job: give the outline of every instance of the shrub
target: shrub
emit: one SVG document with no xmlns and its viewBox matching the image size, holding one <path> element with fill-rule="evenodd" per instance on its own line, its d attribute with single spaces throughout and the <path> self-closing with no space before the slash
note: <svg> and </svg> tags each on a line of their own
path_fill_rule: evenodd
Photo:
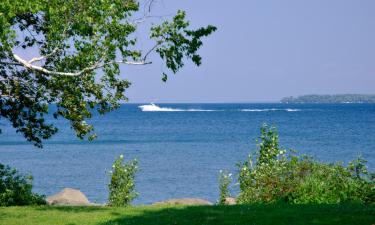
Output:
<svg viewBox="0 0 375 225">
<path fill-rule="evenodd" d="M 232 174 L 228 173 L 224 171 L 220 171 L 219 180 L 219 189 L 220 195 L 219 199 L 218 204 L 222 205 L 226 204 L 226 198 L 229 197 L 230 197 L 229 186 L 232 181 Z"/>
<path fill-rule="evenodd" d="M 124 163 L 123 155 L 120 155 L 115 161 L 112 167 L 110 184 L 109 185 L 109 206 L 125 206 L 129 205 L 134 198 L 138 195 L 135 191 L 135 185 L 134 181 L 136 172 L 138 167 L 137 168 L 138 161 L 135 159 L 128 163 Z"/>
<path fill-rule="evenodd" d="M 374 181 L 368 173 L 366 167 L 365 162 L 360 156 L 357 160 L 353 161 L 346 167 L 340 163 L 328 164 L 316 161 L 311 157 L 305 155 L 299 156 L 295 155 L 293 151 L 288 151 L 279 147 L 277 130 L 273 127 L 269 127 L 264 124 L 261 129 L 261 134 L 256 154 L 252 155 L 243 163 L 239 165 L 239 174 L 240 194 L 238 200 L 241 203 L 259 203 L 276 202 L 280 201 L 297 204 L 318 203 L 326 203 L 328 204 L 346 202 L 375 203 L 375 194 Z"/>
<path fill-rule="evenodd" d="M 44 199 L 44 196 L 39 195 L 32 192 L 32 181 L 33 179 L 31 175 L 27 176 L 20 174 L 17 170 L 5 165 L 0 164 L 0 206 L 13 206 L 36 205 L 42 205 L 47 203 Z"/>
</svg>

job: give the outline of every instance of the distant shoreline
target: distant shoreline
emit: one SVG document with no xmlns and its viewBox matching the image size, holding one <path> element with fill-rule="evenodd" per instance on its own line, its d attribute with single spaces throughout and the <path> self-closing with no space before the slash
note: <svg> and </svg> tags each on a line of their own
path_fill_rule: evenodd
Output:
<svg viewBox="0 0 375 225">
<path fill-rule="evenodd" d="M 290 96 L 292 97 L 286 97 L 284 98 L 279 102 L 284 103 L 305 103 L 309 104 L 313 103 L 322 104 L 370 104 L 375 103 L 375 95 L 353 94 L 337 94 L 335 95 L 304 95 L 296 97 Z"/>
</svg>

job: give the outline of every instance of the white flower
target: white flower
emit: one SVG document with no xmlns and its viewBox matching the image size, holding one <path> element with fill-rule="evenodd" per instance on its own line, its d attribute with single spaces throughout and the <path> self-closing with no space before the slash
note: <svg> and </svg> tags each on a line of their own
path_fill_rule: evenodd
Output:
<svg viewBox="0 0 375 225">
<path fill-rule="evenodd" d="M 120 156 L 121 160 L 123 157 L 122 153 Z"/>
</svg>

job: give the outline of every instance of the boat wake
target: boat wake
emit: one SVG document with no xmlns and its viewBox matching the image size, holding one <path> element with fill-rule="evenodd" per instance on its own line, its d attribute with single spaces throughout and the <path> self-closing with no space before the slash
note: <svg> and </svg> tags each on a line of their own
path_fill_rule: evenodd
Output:
<svg viewBox="0 0 375 225">
<path fill-rule="evenodd" d="M 142 111 L 149 112 L 205 112 L 216 111 L 220 111 L 218 110 L 197 109 L 183 109 L 166 107 L 162 107 L 158 106 L 153 103 L 152 103 L 148 105 L 142 105 L 138 106 Z"/>
<path fill-rule="evenodd" d="M 201 109 L 187 109 L 177 108 L 165 107 L 161 107 L 153 103 L 149 103 L 151 104 L 137 106 L 142 110 L 140 111 L 149 112 L 210 112 L 221 111 L 225 111 L 227 110 Z M 299 109 L 294 109 L 290 108 L 284 109 L 274 108 L 264 109 L 260 109 L 254 108 L 256 109 L 243 109 L 233 110 L 229 110 L 227 111 L 232 111 L 251 112 L 260 112 L 279 111 L 293 112 L 302 111 Z"/>
</svg>

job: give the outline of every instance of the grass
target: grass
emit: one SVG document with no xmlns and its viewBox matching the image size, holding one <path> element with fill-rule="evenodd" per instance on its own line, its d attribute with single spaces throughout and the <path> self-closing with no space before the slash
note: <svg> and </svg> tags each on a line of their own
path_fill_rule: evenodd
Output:
<svg viewBox="0 0 375 225">
<path fill-rule="evenodd" d="M 179 224 L 188 225 L 203 224 L 207 225 L 234 224 L 265 225 L 303 225 L 309 224 L 320 225 L 326 224 L 355 225 L 371 225 L 375 224 L 375 205 L 367 206 L 351 204 L 337 205 L 299 205 L 272 204 L 268 205 L 246 205 L 224 206 L 144 206 L 121 208 L 97 207 L 51 207 L 47 206 L 39 207 L 6 207 L 0 208 L 0 224 L 5 225 L 25 224 L 29 225 L 42 224 L 51 224 L 58 225 L 62 224 L 73 225 L 84 225 L 88 224 L 103 225 L 128 224 L 139 225 L 145 224 L 160 225 L 175 225 Z"/>
</svg>

